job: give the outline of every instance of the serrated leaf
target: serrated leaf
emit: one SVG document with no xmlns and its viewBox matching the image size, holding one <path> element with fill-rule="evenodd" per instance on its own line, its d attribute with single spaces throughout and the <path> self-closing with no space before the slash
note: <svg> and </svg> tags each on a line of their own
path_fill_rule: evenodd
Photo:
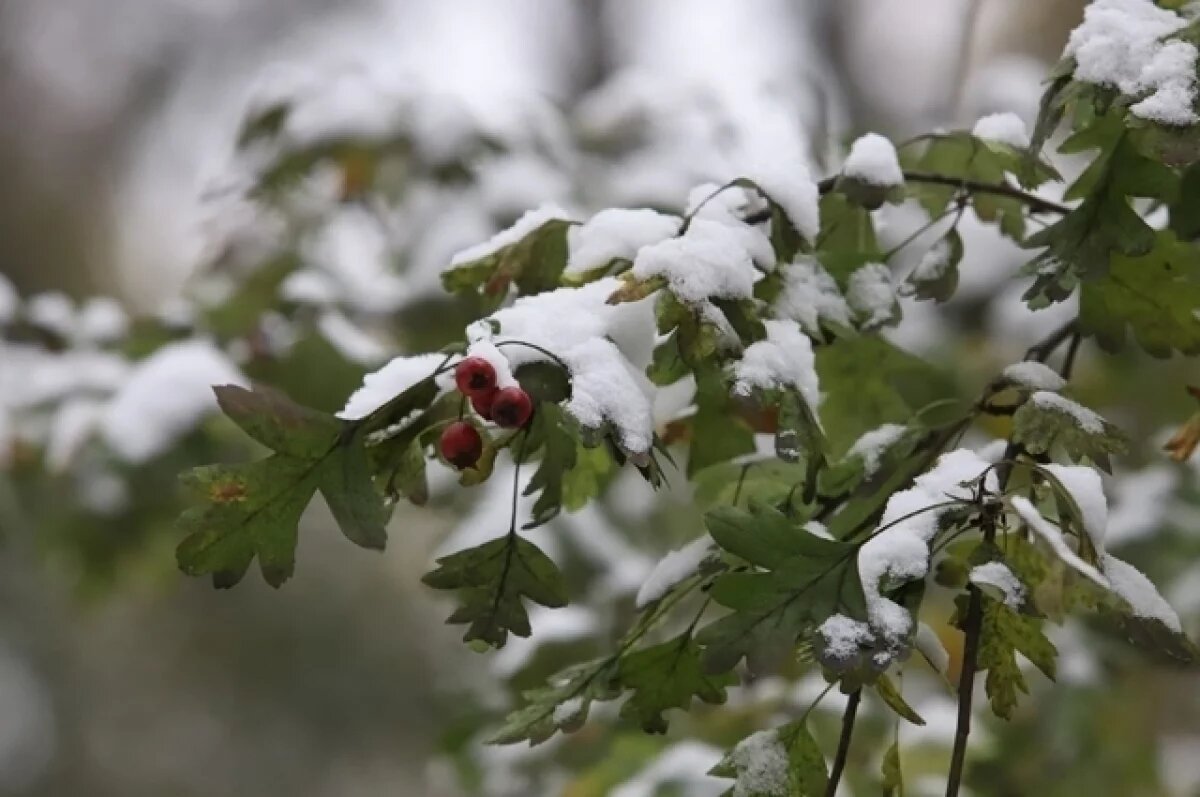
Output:
<svg viewBox="0 0 1200 797">
<path fill-rule="evenodd" d="M 755 451 L 753 433 L 736 416 L 724 377 L 718 369 L 705 368 L 696 373 L 696 397 L 697 411 L 690 421 L 692 431 L 688 457 L 687 474 L 689 478 L 703 469 Z"/>
<path fill-rule="evenodd" d="M 951 229 L 928 251 L 907 279 L 902 293 L 918 299 L 931 300 L 940 303 L 950 299 L 957 288 L 959 276 L 958 265 L 963 255 L 963 246 L 961 238 L 955 229 Z"/>
<path fill-rule="evenodd" d="M 716 675 L 706 673 L 701 665 L 699 647 L 689 632 L 680 636 L 661 644 L 628 653 L 619 660 L 616 678 L 620 685 L 633 692 L 621 707 L 621 717 L 636 721 L 646 733 L 665 733 L 669 724 L 661 714 L 671 708 L 689 709 L 693 696 L 713 705 L 725 702 L 725 687 L 736 683 L 737 679 L 730 674 Z"/>
<path fill-rule="evenodd" d="M 712 776 L 737 779 L 731 792 L 739 797 L 824 797 L 829 785 L 825 757 L 802 719 L 771 730 L 760 731 L 744 739 L 708 772 Z"/>
<path fill-rule="evenodd" d="M 1117 428 L 1090 410 L 1070 400 L 1053 394 L 1035 393 L 1031 399 L 1022 404 L 1014 414 L 1012 440 L 1034 455 L 1044 454 L 1059 447 L 1075 460 L 1087 457 L 1104 469 L 1109 470 L 1109 456 L 1125 451 L 1125 437 Z"/>
<path fill-rule="evenodd" d="M 1010 719 L 1018 699 L 1018 692 L 1028 693 L 1028 687 L 1016 661 L 1015 653 L 1019 652 L 1053 681 L 1056 675 L 1057 650 L 1041 631 L 1041 620 L 1020 615 L 1004 604 L 982 595 L 983 609 L 978 665 L 979 670 L 986 671 L 985 688 L 994 713 L 1001 718 Z"/>
<path fill-rule="evenodd" d="M 454 293 L 478 293 L 498 300 L 506 296 L 511 285 L 515 284 L 522 295 L 529 295 L 558 288 L 567 258 L 567 232 L 573 222 L 561 219 L 550 219 L 517 241 L 476 260 L 459 264 L 442 272 L 442 282 L 447 291 Z"/>
<path fill-rule="evenodd" d="M 532 745 L 541 743 L 558 731 L 571 732 L 584 724 L 592 702 L 615 699 L 621 691 L 614 679 L 616 672 L 616 661 L 614 657 L 573 665 L 554 675 L 546 685 L 523 693 L 524 705 L 508 714 L 500 727 L 488 739 L 488 744 L 510 744 L 527 741 Z"/>
<path fill-rule="evenodd" d="M 1151 251 L 1139 257 L 1113 255 L 1108 273 L 1101 279 L 1084 283 L 1081 288 L 1079 322 L 1081 332 L 1093 335 L 1104 349 L 1117 350 L 1125 343 L 1127 328 L 1145 352 L 1158 357 L 1168 357 L 1175 350 L 1191 355 L 1200 351 L 1200 254 L 1195 245 L 1182 243 L 1169 230 L 1157 234 L 1156 243 Z"/>
<path fill-rule="evenodd" d="M 731 509 L 710 513 L 708 520 L 713 537 L 720 546 L 765 568 L 762 572 L 728 572 L 717 579 L 708 593 L 717 603 L 734 611 L 704 627 L 697 636 L 705 651 L 705 663 L 710 672 L 729 670 L 744 656 L 752 672 L 772 671 L 795 649 L 798 639 L 809 637 L 817 625 L 836 612 L 861 620 L 866 618 L 866 605 L 853 545 L 818 537 L 795 526 L 779 513 L 766 507 L 756 507 L 753 514 Z"/>
<path fill-rule="evenodd" d="M 478 640 L 498 648 L 504 645 L 510 632 L 525 638 L 531 633 L 528 616 L 524 603 L 526 599 L 550 608 L 559 608 L 567 604 L 566 586 L 559 568 L 539 548 L 513 532 L 491 541 L 441 558 L 437 561 L 438 567 L 423 577 L 422 581 L 431 588 L 458 591 L 460 605 L 447 622 L 453 624 L 469 624 L 463 641 Z"/>
<path fill-rule="evenodd" d="M 224 385 L 213 388 L 220 409 L 251 437 L 274 451 L 302 459 L 315 459 L 327 453 L 337 440 L 344 427 L 335 417 L 298 405 L 281 392 L 266 386 L 256 385 L 252 391 L 236 385 Z"/>
</svg>

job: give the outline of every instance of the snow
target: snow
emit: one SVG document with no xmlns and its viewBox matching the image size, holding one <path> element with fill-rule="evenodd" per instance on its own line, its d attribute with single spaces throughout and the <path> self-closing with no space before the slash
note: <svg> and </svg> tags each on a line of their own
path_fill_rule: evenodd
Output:
<svg viewBox="0 0 1200 797">
<path fill-rule="evenodd" d="M 1034 391 L 1049 391 L 1056 392 L 1064 388 L 1067 384 L 1066 380 L 1055 371 L 1044 364 L 1033 360 L 1024 360 L 1007 366 L 1002 373 L 1002 378 L 1015 385 Z"/>
<path fill-rule="evenodd" d="M 877 263 L 863 265 L 850 275 L 847 297 L 848 305 L 855 313 L 864 327 L 871 328 L 884 325 L 893 319 L 896 301 L 891 282 L 891 273 L 885 265 Z"/>
<path fill-rule="evenodd" d="M 810 242 L 816 241 L 819 231 L 819 191 L 805 163 L 798 158 L 768 159 L 756 156 L 740 166 L 740 176 L 750 179 L 773 201 L 780 206 L 798 233 Z"/>
<path fill-rule="evenodd" d="M 576 719 L 583 712 L 584 706 L 584 702 L 583 698 L 578 696 L 564 701 L 555 707 L 552 715 L 552 719 L 555 724 L 560 726 Z"/>
<path fill-rule="evenodd" d="M 918 651 L 938 673 L 945 675 L 948 671 L 950 660 L 950 656 L 937 633 L 928 624 L 920 622 L 914 640 L 914 645 Z"/>
<path fill-rule="evenodd" d="M 913 487 L 893 494 L 887 503 L 877 531 L 858 551 L 858 565 L 866 599 L 871 627 L 890 644 L 901 644 L 911 630 L 912 622 L 907 609 L 886 597 L 885 592 L 898 584 L 925 577 L 929 564 L 929 544 L 937 533 L 939 517 L 954 507 L 939 505 L 953 499 L 966 500 L 973 498 L 973 488 L 961 484 L 978 479 L 986 471 L 984 486 L 991 491 L 998 491 L 997 478 L 989 463 L 970 450 L 959 449 L 942 455 L 931 470 L 915 479 Z"/>
<path fill-rule="evenodd" d="M 785 795 L 790 793 L 788 752 L 779 739 L 774 729 L 759 731 L 745 738 L 735 746 L 729 757 L 737 772 L 737 779 L 732 791 L 732 797 L 757 797 L 761 795 Z"/>
<path fill-rule="evenodd" d="M 1128 603 L 1134 616 L 1159 621 L 1173 631 L 1182 632 L 1179 616 L 1159 593 L 1151 581 L 1134 566 L 1109 554 L 1104 554 L 1101 560 L 1102 567 L 1109 580 L 1112 591 Z"/>
<path fill-rule="evenodd" d="M 514 245 L 549 222 L 556 220 L 570 221 L 569 214 L 555 203 L 546 203 L 525 213 L 511 226 L 498 232 L 488 240 L 460 251 L 452 256 L 450 266 L 453 267 L 486 258 L 509 246 Z"/>
<path fill-rule="evenodd" d="M 497 389 L 502 389 L 519 384 L 513 373 L 510 361 L 490 339 L 479 339 L 474 341 L 468 346 L 465 356 L 481 358 L 490 364 L 495 372 Z"/>
<path fill-rule="evenodd" d="M 519 637 L 511 636 L 506 645 L 491 658 L 490 667 L 493 673 L 502 678 L 511 678 L 526 667 L 541 647 L 548 644 L 573 642 L 589 638 L 601 628 L 600 618 L 594 610 L 586 606 L 570 605 L 565 607 L 550 609 L 540 606 L 531 606 L 528 612 L 531 630 L 530 637 Z"/>
<path fill-rule="evenodd" d="M 774 304 L 774 311 L 777 316 L 792 319 L 800 323 L 809 335 L 820 336 L 820 322 L 824 320 L 848 327 L 852 326 L 850 310 L 833 277 L 813 257 L 802 257 L 782 269 L 783 285 Z"/>
<path fill-rule="evenodd" d="M 396 357 L 380 369 L 364 376 L 363 385 L 350 396 L 345 406 L 337 415 L 344 420 L 355 420 L 364 418 L 384 405 L 390 400 L 435 372 L 445 360 L 445 355 L 430 353 L 413 356 Z"/>
<path fill-rule="evenodd" d="M 44 457 L 47 470 L 53 473 L 62 473 L 67 470 L 95 430 L 103 414 L 104 402 L 76 396 L 62 403 L 55 414 L 48 433 Z"/>
<path fill-rule="evenodd" d="M 935 281 L 941 278 L 950 267 L 951 259 L 951 247 L 944 239 L 939 239 L 922 257 L 911 273 L 910 280 L 923 283 Z"/>
<path fill-rule="evenodd" d="M 842 169 L 844 175 L 875 186 L 887 187 L 903 185 L 904 180 L 895 148 L 887 138 L 875 133 L 867 133 L 854 141 Z"/>
<path fill-rule="evenodd" d="M 336 302 L 338 297 L 337 287 L 332 278 L 323 272 L 312 268 L 305 268 L 293 272 L 281 283 L 280 296 L 283 300 L 300 304 L 322 306 Z"/>
<path fill-rule="evenodd" d="M 694 305 L 706 304 L 711 298 L 744 299 L 752 297 L 754 285 L 761 275 L 755 268 L 742 231 L 749 228 L 724 224 L 706 219 L 695 218 L 683 236 L 670 238 L 642 248 L 637 253 L 632 270 L 633 276 L 644 280 L 657 277 L 665 279 L 671 291 L 683 302 Z"/>
<path fill-rule="evenodd" d="M 989 593 L 999 597 L 1005 605 L 1014 610 L 1019 609 L 1024 603 L 1026 592 L 1025 586 L 1005 564 L 995 561 L 991 561 L 972 568 L 968 577 L 969 581 Z"/>
<path fill-rule="evenodd" d="M 902 439 L 907 431 L 907 427 L 896 424 L 885 424 L 875 429 L 867 432 L 856 440 L 846 454 L 847 458 L 858 457 L 863 461 L 864 478 L 869 479 L 877 472 L 883 453 L 890 447 Z"/>
<path fill-rule="evenodd" d="M 34 295 L 27 300 L 25 307 L 25 316 L 31 324 L 54 333 L 64 338 L 70 337 L 74 324 L 75 309 L 72 300 L 62 292 L 47 292 Z"/>
<path fill-rule="evenodd" d="M 694 574 L 713 546 L 712 538 L 706 534 L 681 548 L 669 553 L 658 562 L 639 590 L 636 597 L 636 608 L 641 609 L 665 596 L 672 588 Z"/>
<path fill-rule="evenodd" d="M 1137 472 L 1124 474 L 1111 482 L 1113 501 L 1109 512 L 1106 539 L 1110 545 L 1120 545 L 1144 538 L 1162 527 L 1171 504 L 1171 497 L 1180 481 L 1178 469 L 1170 466 L 1159 464 Z"/>
<path fill-rule="evenodd" d="M 573 226 L 567 231 L 568 256 L 565 275 L 582 275 L 607 265 L 615 258 L 632 261 L 641 247 L 659 242 L 677 234 L 682 223 L 679 217 L 648 209 L 611 208 L 598 212 L 582 225 Z"/>
<path fill-rule="evenodd" d="M 1027 148 L 1030 144 L 1030 139 L 1026 124 L 1017 114 L 1010 112 L 1002 112 L 984 116 L 978 119 L 972 130 L 972 135 L 985 141 L 1005 144 L 1018 149 Z"/>
<path fill-rule="evenodd" d="M 482 340 L 496 344 L 513 370 L 525 362 L 554 360 L 528 343 L 553 353 L 570 371 L 573 393 L 563 408 L 584 425 L 595 429 L 611 423 L 617 442 L 629 452 L 640 453 L 648 451 L 653 443 L 653 386 L 643 373 L 650 360 L 654 335 L 653 299 L 609 305 L 606 299 L 622 284 L 620 279 L 609 277 L 578 287 L 570 287 L 519 298 L 512 305 L 468 326 L 467 335 L 473 347 Z"/>
<path fill-rule="evenodd" d="M 1043 518 L 1034 505 L 1022 496 L 1015 496 L 1010 499 L 1012 507 L 1027 526 L 1045 541 L 1062 561 L 1102 587 L 1109 588 L 1108 579 L 1097 569 L 1080 558 L 1076 552 L 1070 548 L 1059 528 Z"/>
<path fill-rule="evenodd" d="M 95 297 L 84 303 L 75 321 L 75 334 L 78 339 L 91 343 L 112 343 L 125 336 L 129 327 L 129 319 L 119 303 L 108 297 Z"/>
<path fill-rule="evenodd" d="M 1082 516 L 1084 528 L 1096 550 L 1101 552 L 1105 550 L 1105 536 L 1108 518 L 1108 506 L 1100 475 L 1094 468 L 1083 466 L 1068 466 L 1050 463 L 1041 467 L 1056 479 L 1079 507 Z"/>
<path fill-rule="evenodd" d="M 812 411 L 816 413 L 820 398 L 818 378 L 815 368 L 815 360 L 810 339 L 802 333 L 796 323 L 768 318 L 764 323 L 767 337 L 750 345 L 734 366 L 734 393 L 748 395 L 756 388 L 767 390 L 790 387 L 798 390 Z"/>
<path fill-rule="evenodd" d="M 229 359 L 211 342 L 199 339 L 167 344 L 136 364 L 128 378 L 115 393 L 100 419 L 100 431 L 103 439 L 120 458 L 137 464 L 163 453 L 180 438 L 194 429 L 203 418 L 218 409 L 211 387 L 224 384 L 246 384 L 246 380 Z"/>
<path fill-rule="evenodd" d="M 1095 412 L 1071 400 L 1052 392 L 1043 390 L 1034 393 L 1029 400 L 1036 406 L 1042 409 L 1059 412 L 1070 417 L 1086 432 L 1093 434 L 1103 434 L 1105 429 L 1103 419 Z"/>
<path fill-rule="evenodd" d="M 1185 19 L 1146 0 L 1097 0 L 1086 8 L 1083 21 L 1070 35 L 1064 54 L 1076 59 L 1075 78 L 1081 81 L 1116 88 L 1129 97 L 1145 97 L 1130 107 L 1131 113 L 1142 118 L 1170 125 L 1189 125 L 1198 121 L 1192 107 L 1195 98 L 1195 67 L 1197 51 L 1194 45 L 1180 41 L 1162 41 L 1166 37 L 1178 31 L 1187 24 Z"/>
<path fill-rule="evenodd" d="M 827 655 L 838 661 L 847 661 L 858 655 L 862 647 L 871 645 L 875 638 L 867 624 L 838 613 L 830 616 L 818 627 L 817 631 L 824 640 L 824 650 Z"/>
<path fill-rule="evenodd" d="M 393 248 L 382 221 L 365 208 L 351 206 L 338 212 L 305 248 L 306 260 L 316 269 L 330 277 L 335 285 L 339 299 L 367 313 L 385 313 L 395 310 L 411 298 L 411 291 L 404 279 L 396 273 Z"/>
</svg>

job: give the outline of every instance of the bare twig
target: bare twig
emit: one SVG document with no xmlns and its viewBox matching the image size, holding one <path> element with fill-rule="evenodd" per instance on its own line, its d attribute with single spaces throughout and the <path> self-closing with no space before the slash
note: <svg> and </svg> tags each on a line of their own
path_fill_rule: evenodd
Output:
<svg viewBox="0 0 1200 797">
<path fill-rule="evenodd" d="M 850 694 L 843 716 L 841 733 L 837 750 L 830 774 L 826 791 L 826 797 L 833 797 L 836 793 L 847 760 L 857 713 L 858 706 L 861 700 L 861 688 Z"/>
</svg>

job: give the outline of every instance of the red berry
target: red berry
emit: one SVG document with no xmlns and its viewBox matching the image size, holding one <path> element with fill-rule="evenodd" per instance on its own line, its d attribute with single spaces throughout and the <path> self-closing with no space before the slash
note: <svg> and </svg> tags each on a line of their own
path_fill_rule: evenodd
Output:
<svg viewBox="0 0 1200 797">
<path fill-rule="evenodd" d="M 533 409 L 532 401 L 528 394 L 520 387 L 513 386 L 498 390 L 490 406 L 492 419 L 502 428 L 519 428 L 524 426 L 531 416 Z"/>
<path fill-rule="evenodd" d="M 476 428 L 469 423 L 462 421 L 457 421 L 448 425 L 443 431 L 440 437 L 440 449 L 442 457 L 460 470 L 474 465 L 479 459 L 482 454 L 483 446 L 482 438 Z"/>
<path fill-rule="evenodd" d="M 473 408 L 478 415 L 485 420 L 492 420 L 492 407 L 494 400 L 500 391 L 494 389 L 490 391 L 477 393 L 470 395 L 470 401 Z"/>
<path fill-rule="evenodd" d="M 458 389 L 463 393 L 469 396 L 494 390 L 496 386 L 497 378 L 494 367 L 482 357 L 473 356 L 466 358 L 457 364 L 455 371 L 455 379 Z"/>
</svg>

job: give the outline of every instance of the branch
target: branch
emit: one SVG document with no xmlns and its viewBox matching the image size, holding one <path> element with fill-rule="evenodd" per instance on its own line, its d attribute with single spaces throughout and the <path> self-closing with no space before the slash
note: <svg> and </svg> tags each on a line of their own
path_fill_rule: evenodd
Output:
<svg viewBox="0 0 1200 797">
<path fill-rule="evenodd" d="M 834 797 L 847 761 L 854 726 L 858 707 L 862 693 L 860 688 L 850 694 L 843 716 L 841 733 L 837 750 L 831 771 L 826 791 L 824 797 Z"/>
<path fill-rule="evenodd" d="M 945 797 L 958 797 L 963 775 L 967 743 L 970 731 L 975 676 L 977 671 L 977 660 L 982 627 L 982 593 L 973 583 L 969 589 L 969 603 L 964 625 L 965 642 L 963 660 L 958 687 L 958 715 L 952 756 Z"/>
</svg>

